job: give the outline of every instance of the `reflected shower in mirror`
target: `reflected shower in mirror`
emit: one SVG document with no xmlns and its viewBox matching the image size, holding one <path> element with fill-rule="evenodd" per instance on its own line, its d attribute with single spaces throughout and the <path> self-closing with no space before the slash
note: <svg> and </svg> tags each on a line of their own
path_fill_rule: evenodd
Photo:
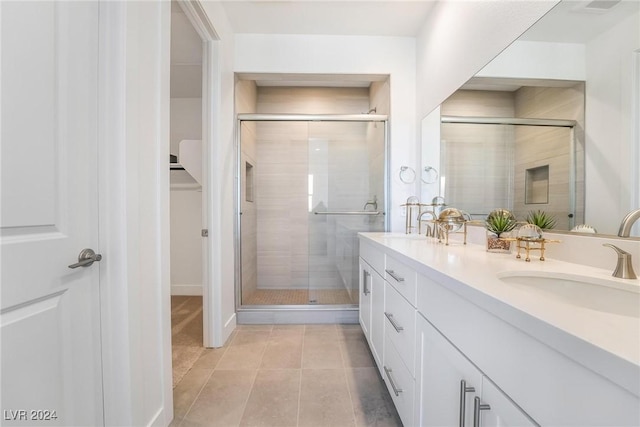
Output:
<svg viewBox="0 0 640 427">
<path fill-rule="evenodd" d="M 472 90 L 464 87 L 441 105 L 441 179 L 440 194 L 451 205 L 470 213 L 473 219 L 483 219 L 496 207 L 508 209 L 520 220 L 524 220 L 530 211 L 541 209 L 554 216 L 560 229 L 568 230 L 583 222 L 584 181 L 582 164 L 584 160 L 581 126 L 583 122 L 583 83 L 571 82 L 562 87 L 523 86 L 513 90 Z"/>
<path fill-rule="evenodd" d="M 446 196 L 448 204 L 464 209 L 463 204 L 455 200 L 452 180 L 466 170 L 476 175 L 463 178 L 476 186 L 476 190 L 466 189 L 461 196 L 468 201 L 472 196 L 497 205 L 467 208 L 481 214 L 496 208 L 511 208 L 518 212 L 517 200 L 524 200 L 524 210 L 546 210 L 557 216 L 559 230 L 586 223 L 604 234 L 615 235 L 623 216 L 640 205 L 640 119 L 638 115 L 640 76 L 640 1 L 595 2 L 564 0 L 472 78 L 461 88 L 422 121 L 422 167 L 433 167 L 441 172 L 440 182 L 421 185 L 421 199 L 428 200 L 436 196 Z M 570 137 L 559 137 L 563 142 L 553 150 L 546 141 L 551 134 L 568 130 L 536 129 L 521 126 L 499 130 L 503 135 L 489 136 L 487 127 L 476 128 L 456 143 L 458 148 L 450 148 L 451 132 L 458 137 L 462 125 L 441 125 L 441 116 L 458 116 L 574 120 L 575 164 L 569 159 L 571 152 L 562 153 Z M 542 161 L 550 150 L 567 159 L 560 168 L 573 177 L 575 188 L 574 196 L 560 196 L 564 191 L 556 192 L 558 186 L 567 186 L 570 176 L 558 177 L 558 165 Z M 530 157 L 519 170 L 515 165 L 515 153 L 509 153 L 504 137 L 527 142 Z M 490 164 L 489 170 L 483 172 L 483 179 L 499 180 L 502 186 L 492 190 L 478 178 L 479 164 Z M 575 197 L 575 210 L 554 207 L 551 202 L 558 197 Z M 502 178 L 492 177 L 492 171 L 502 171 Z M 449 131 L 446 126 L 458 126 L 457 130 Z M 498 157 L 508 162 L 498 166 Z M 479 139 L 472 143 L 464 138 Z"/>
</svg>

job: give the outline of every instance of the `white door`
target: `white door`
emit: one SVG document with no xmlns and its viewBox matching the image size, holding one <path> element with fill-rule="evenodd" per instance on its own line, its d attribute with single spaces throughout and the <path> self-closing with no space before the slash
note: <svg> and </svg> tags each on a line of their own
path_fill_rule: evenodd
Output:
<svg viewBox="0 0 640 427">
<path fill-rule="evenodd" d="M 1 425 L 103 425 L 102 370 L 101 362 L 99 264 L 72 269 L 67 266 L 77 261 L 79 253 L 84 247 L 98 251 L 97 145 L 98 129 L 98 2 L 4 2 L 0 2 L 1 74 L 0 78 L 1 104 L 1 288 Z"/>
</svg>

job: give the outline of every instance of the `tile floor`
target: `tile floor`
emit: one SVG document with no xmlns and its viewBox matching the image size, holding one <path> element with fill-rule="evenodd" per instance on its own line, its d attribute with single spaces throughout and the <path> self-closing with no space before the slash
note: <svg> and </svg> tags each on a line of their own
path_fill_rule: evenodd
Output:
<svg viewBox="0 0 640 427">
<path fill-rule="evenodd" d="M 174 389 L 174 416 L 173 427 L 210 426 L 402 426 L 390 396 L 377 370 L 362 331 L 359 325 L 242 325 L 237 328 L 227 345 L 218 349 L 206 349 Z"/>
</svg>

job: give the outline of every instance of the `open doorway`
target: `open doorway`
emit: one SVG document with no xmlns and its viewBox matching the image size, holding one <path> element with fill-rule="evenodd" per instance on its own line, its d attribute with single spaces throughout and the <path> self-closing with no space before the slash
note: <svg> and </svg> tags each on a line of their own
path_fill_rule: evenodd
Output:
<svg viewBox="0 0 640 427">
<path fill-rule="evenodd" d="M 203 160 L 203 116 L 202 112 L 203 86 L 203 41 L 186 14 L 177 2 L 173 0 L 171 21 L 170 134 L 170 170 L 171 302 L 173 385 L 177 384 L 196 361 L 204 349 L 203 290 L 208 278 L 203 267 L 205 248 L 202 235 L 204 213 L 202 168 Z"/>
</svg>

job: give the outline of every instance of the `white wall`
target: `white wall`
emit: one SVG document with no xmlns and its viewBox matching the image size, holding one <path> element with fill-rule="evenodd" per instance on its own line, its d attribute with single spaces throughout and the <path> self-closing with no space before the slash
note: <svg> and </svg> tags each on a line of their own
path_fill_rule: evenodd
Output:
<svg viewBox="0 0 640 427">
<path fill-rule="evenodd" d="M 171 295 L 202 295 L 202 239 L 201 235 L 202 223 L 202 192 L 200 187 L 190 176 L 187 172 L 174 170 L 170 174 L 171 183 L 170 202 L 171 250 Z M 179 155 L 178 147 L 181 140 L 202 140 L 202 98 L 171 98 L 170 103 L 170 138 L 171 154 Z"/>
<path fill-rule="evenodd" d="M 236 72 L 257 73 L 303 73 L 326 74 L 390 74 L 390 119 L 391 227 L 392 231 L 404 231 L 404 220 L 400 206 L 409 196 L 416 194 L 417 184 L 402 184 L 398 178 L 400 167 L 406 164 L 414 169 L 418 167 L 416 160 L 415 97 L 415 39 L 399 37 L 329 36 L 305 35 L 275 35 L 237 34 L 235 40 L 235 61 L 234 68 Z"/>
<path fill-rule="evenodd" d="M 638 180 L 638 155 L 639 135 L 633 133 L 639 129 L 639 111 L 634 110 L 633 104 L 639 100 L 638 75 L 639 71 L 635 63 L 638 54 L 633 52 L 640 49 L 640 10 L 621 23 L 596 39 L 589 42 L 586 49 L 586 99 L 585 104 L 586 138 L 585 146 L 586 158 L 586 210 L 585 215 L 587 223 L 596 225 L 599 232 L 616 235 L 621 220 L 629 210 L 639 208 L 640 184 Z"/>
<path fill-rule="evenodd" d="M 180 140 L 200 140 L 202 137 L 202 98 L 171 98 L 170 103 L 171 116 L 170 121 L 170 153 L 178 156 L 179 152 L 178 148 Z"/>
</svg>

